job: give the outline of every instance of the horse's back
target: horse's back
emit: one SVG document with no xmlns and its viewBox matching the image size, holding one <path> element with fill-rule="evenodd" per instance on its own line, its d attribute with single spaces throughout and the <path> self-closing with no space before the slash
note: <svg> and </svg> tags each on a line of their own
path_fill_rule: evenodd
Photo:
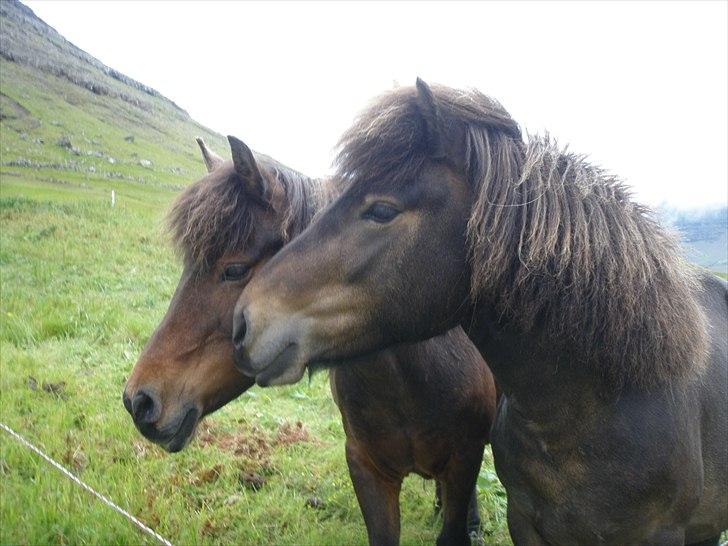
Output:
<svg viewBox="0 0 728 546">
<path fill-rule="evenodd" d="M 705 274 L 701 280 L 701 290 L 698 297 L 707 317 L 710 330 L 710 351 L 706 368 L 702 379 L 697 385 L 701 406 L 701 435 L 704 481 L 703 493 L 699 505 L 693 513 L 687 531 L 687 543 L 694 542 L 694 538 L 716 535 L 728 527 L 728 444 L 728 283 L 711 274 Z"/>
</svg>

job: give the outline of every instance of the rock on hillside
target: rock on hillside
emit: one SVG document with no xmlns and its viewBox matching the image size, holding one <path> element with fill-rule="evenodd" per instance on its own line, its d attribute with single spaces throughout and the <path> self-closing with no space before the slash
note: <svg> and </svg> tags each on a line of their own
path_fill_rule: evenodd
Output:
<svg viewBox="0 0 728 546">
<path fill-rule="evenodd" d="M 98 95 L 107 95 L 120 98 L 129 103 L 147 110 L 151 110 L 151 104 L 144 100 L 146 96 L 157 97 L 166 101 L 176 109 L 185 114 L 178 106 L 155 90 L 105 65 L 98 60 L 69 42 L 54 29 L 36 16 L 32 10 L 17 0 L 3 0 L 0 4 L 0 16 L 2 20 L 2 39 L 0 43 L 0 56 L 10 61 L 31 66 L 44 72 L 67 79 L 71 83 L 81 86 Z"/>
<path fill-rule="evenodd" d="M 111 68 L 71 43 L 17 0 L 0 0 L 0 127 L 2 139 L 0 169 L 5 190 L 32 182 L 48 190 L 52 183 L 55 192 L 82 188 L 86 194 L 105 195 L 112 182 L 118 196 L 124 196 L 125 187 L 138 193 L 140 184 L 168 190 L 177 190 L 198 178 L 205 171 L 194 138 L 201 135 L 214 148 L 224 153 L 228 145 L 223 137 L 194 121 L 184 110 L 155 90 Z"/>
</svg>

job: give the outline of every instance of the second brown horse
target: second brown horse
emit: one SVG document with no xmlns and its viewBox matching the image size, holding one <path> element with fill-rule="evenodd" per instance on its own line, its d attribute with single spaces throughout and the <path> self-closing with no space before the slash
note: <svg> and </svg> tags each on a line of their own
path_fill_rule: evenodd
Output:
<svg viewBox="0 0 728 546">
<path fill-rule="evenodd" d="M 222 160 L 199 142 L 209 174 L 185 190 L 174 204 L 170 218 L 175 240 L 184 255 L 185 269 L 169 309 L 139 358 L 124 391 L 124 403 L 140 432 L 172 453 L 186 446 L 200 419 L 230 401 L 252 386 L 254 381 L 238 373 L 233 365 L 232 316 L 237 297 L 258 268 L 310 223 L 312 216 L 336 194 L 333 183 L 310 179 L 263 155 L 254 155 L 243 142 L 230 137 L 233 162 Z M 441 336 L 416 344 L 407 344 L 333 367 L 330 374 L 332 393 L 341 413 L 346 436 L 346 458 L 354 488 L 364 517 L 370 544 L 398 544 L 400 529 L 399 494 L 403 478 L 411 472 L 435 479 L 442 497 L 443 525 L 437 544 L 468 544 L 468 510 L 470 505 L 470 531 L 478 525 L 475 483 L 495 412 L 496 394 L 492 375 L 479 354 L 459 327 Z"/>
</svg>

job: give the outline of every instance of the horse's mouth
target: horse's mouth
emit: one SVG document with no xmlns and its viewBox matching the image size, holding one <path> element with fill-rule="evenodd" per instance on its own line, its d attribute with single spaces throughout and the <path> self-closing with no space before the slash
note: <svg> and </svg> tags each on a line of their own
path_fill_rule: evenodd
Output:
<svg viewBox="0 0 728 546">
<path fill-rule="evenodd" d="M 171 453 L 176 453 L 185 447 L 192 436 L 198 422 L 199 412 L 196 408 L 191 408 L 182 420 L 177 430 L 172 436 L 169 441 L 162 445 L 165 450 Z"/>
<path fill-rule="evenodd" d="M 183 418 L 178 420 L 178 424 L 171 433 L 167 433 L 170 427 L 160 430 L 155 427 L 138 426 L 141 433 L 149 440 L 159 445 L 168 452 L 173 453 L 179 452 L 187 445 L 193 434 L 199 419 L 200 413 L 197 408 L 191 407 L 185 414 Z"/>
<path fill-rule="evenodd" d="M 306 361 L 300 355 L 299 345 L 295 343 L 290 343 L 277 355 L 270 365 L 256 374 L 255 377 L 256 384 L 262 387 L 277 385 L 293 384 L 297 382 L 303 377 L 306 367 Z"/>
</svg>

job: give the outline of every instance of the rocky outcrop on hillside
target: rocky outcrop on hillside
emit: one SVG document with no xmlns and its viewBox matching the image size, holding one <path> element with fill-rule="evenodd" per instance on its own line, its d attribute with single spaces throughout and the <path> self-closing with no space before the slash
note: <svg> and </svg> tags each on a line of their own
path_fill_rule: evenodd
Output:
<svg viewBox="0 0 728 546">
<path fill-rule="evenodd" d="M 58 32 L 35 15 L 31 9 L 16 0 L 1 0 L 0 5 L 0 19 L 2 23 L 0 37 L 0 56 L 10 61 L 31 66 L 37 69 L 65 79 L 98 95 L 106 95 L 118 98 L 149 112 L 154 107 L 148 98 L 153 97 L 165 101 L 181 114 L 188 115 L 181 108 L 155 90 L 109 67 L 63 38 Z"/>
</svg>

